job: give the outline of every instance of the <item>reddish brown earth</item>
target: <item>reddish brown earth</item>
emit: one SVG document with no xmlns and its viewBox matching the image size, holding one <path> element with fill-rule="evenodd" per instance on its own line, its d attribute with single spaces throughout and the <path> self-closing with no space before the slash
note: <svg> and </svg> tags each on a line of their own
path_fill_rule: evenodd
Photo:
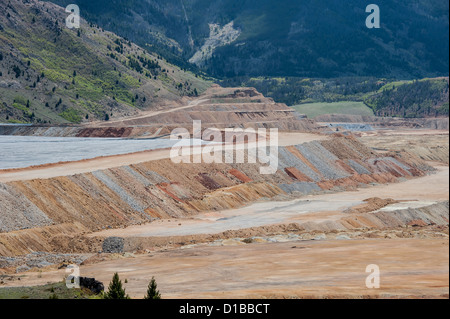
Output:
<svg viewBox="0 0 450 319">
<path fill-rule="evenodd" d="M 55 229 L 61 224 L 77 223 L 83 227 L 80 231 L 61 232 L 60 236 L 74 236 L 107 228 L 119 228 L 147 223 L 157 218 L 186 218 L 205 212 L 235 209 L 259 200 L 297 196 L 286 187 L 302 180 L 304 176 L 288 174 L 280 168 L 274 175 L 261 175 L 257 164 L 176 164 L 167 159 L 163 159 L 88 173 L 44 179 L 15 181 L 4 184 L 6 199 L 1 201 L 3 228 L 7 233 L 0 234 L 0 253 L 5 256 L 24 254 L 51 246 L 52 237 L 41 233 L 39 240 L 31 239 L 34 230 L 44 227 Z M 426 174 L 416 169 L 405 158 L 385 157 L 381 158 L 354 138 L 337 135 L 329 139 L 304 144 L 303 154 L 294 147 L 287 147 L 280 160 L 310 168 L 310 173 L 306 170 L 302 174 L 316 174 L 318 189 L 340 191 L 353 189 L 375 181 L 382 184 L 398 182 L 398 178 L 409 179 Z M 355 160 L 368 173 L 366 177 L 353 170 L 353 175 L 341 170 L 342 161 Z M 320 146 L 329 154 L 325 160 L 313 151 Z M 345 173 L 348 177 L 329 179 L 329 170 L 339 175 Z M 33 214 L 23 210 L 24 206 L 33 208 Z M 300 184 L 299 189 L 308 192 L 306 185 Z M 318 163 L 313 164 L 306 156 Z M 30 220 L 29 214 L 36 217 Z M 51 249 L 58 250 L 58 246 Z"/>
<path fill-rule="evenodd" d="M 448 284 L 449 278 L 448 264 L 449 250 L 448 239 L 378 239 L 376 240 L 340 240 L 250 244 L 237 246 L 207 247 L 162 251 L 128 258 L 118 257 L 93 264 L 81 266 L 81 274 L 108 283 L 114 272 L 118 272 L 122 280 L 126 280 L 125 289 L 133 298 L 143 298 L 149 281 L 154 275 L 163 298 L 448 298 L 449 292 Z M 25 273 L 20 280 L 6 282 L 6 286 L 15 286 L 25 283 L 35 285 L 59 281 L 64 277 L 65 273 L 64 269 L 57 271 Z M 380 271 L 380 289 L 370 289 L 366 287 L 366 267 L 373 264 L 379 265 Z"/>
<path fill-rule="evenodd" d="M 60 253 L 85 253 L 91 257 L 81 266 L 82 275 L 93 276 L 107 284 L 115 271 L 128 280 L 127 291 L 134 297 L 141 298 L 151 277 L 156 276 L 164 298 L 225 297 L 365 298 L 448 297 L 448 154 L 448 133 L 425 131 L 412 130 L 378 131 L 347 136 L 341 135 L 320 135 L 320 125 L 308 120 L 298 121 L 292 110 L 263 97 L 254 90 L 221 89 L 213 86 L 204 97 L 187 105 L 149 112 L 117 122 L 95 123 L 90 127 L 56 129 L 54 134 L 107 137 L 142 137 L 166 135 L 176 126 L 192 126 L 192 120 L 199 119 L 220 129 L 226 127 L 277 127 L 291 133 L 280 133 L 280 166 L 276 174 L 263 176 L 256 164 L 175 164 L 169 160 L 169 149 L 0 172 L 0 257 L 17 257 L 36 251 Z M 34 285 L 61 280 L 65 271 L 53 266 L 16 275 L 16 267 L 0 269 L 0 273 L 10 273 L 16 280 L 6 282 L 6 286 Z M 365 288 L 366 268 L 370 264 L 378 264 L 381 270 L 381 288 L 376 290 Z M 125 246 L 121 254 L 100 254 L 105 237 L 122 236 Z M 35 134 L 50 133 L 52 128 L 29 128 Z"/>
</svg>

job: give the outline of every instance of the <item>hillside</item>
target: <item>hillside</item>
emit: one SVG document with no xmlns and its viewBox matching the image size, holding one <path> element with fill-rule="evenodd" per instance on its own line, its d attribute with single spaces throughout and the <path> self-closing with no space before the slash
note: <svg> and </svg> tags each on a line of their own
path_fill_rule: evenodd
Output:
<svg viewBox="0 0 450 319">
<path fill-rule="evenodd" d="M 368 15 L 365 11 L 367 3 L 355 0 L 343 1 L 333 0 L 282 0 L 278 1 L 262 0 L 246 0 L 242 1 L 226 0 L 96 0 L 50 0 L 63 5 L 74 3 L 79 4 L 83 16 L 107 29 L 126 37 L 140 45 L 152 47 L 179 64 L 188 67 L 188 60 L 213 76 L 220 78 L 246 75 L 255 76 L 285 76 L 318 77 L 367 76 L 409 79 L 447 75 L 449 64 L 449 14 L 449 2 L 444 0 L 378 1 L 381 13 L 381 29 L 366 29 L 365 22 Z"/>
<path fill-rule="evenodd" d="M 267 97 L 271 97 L 278 102 L 292 106 L 298 111 L 311 117 L 326 114 L 376 115 L 380 116 L 413 118 L 448 117 L 449 113 L 448 105 L 449 99 L 449 82 L 448 77 L 428 78 L 411 81 L 400 81 L 370 77 L 348 77 L 324 79 L 289 77 L 276 78 L 262 77 L 255 78 L 243 77 L 221 80 L 220 84 L 225 87 L 248 86 L 254 87 Z"/>
<path fill-rule="evenodd" d="M 410 118 L 421 117 L 449 117 L 449 77 L 438 79 L 428 79 L 405 82 L 392 83 L 383 87 L 375 94 L 366 99 L 364 102 L 374 110 L 375 115 L 382 116 L 393 116 Z"/>
<path fill-rule="evenodd" d="M 291 106 L 308 103 L 328 103 L 354 101 L 362 102 L 366 96 L 376 93 L 384 86 L 392 82 L 386 79 L 380 79 L 373 77 L 358 77 L 322 78 L 279 77 L 238 77 L 230 79 L 225 79 L 219 82 L 222 86 L 227 87 L 249 86 L 254 87 L 265 96 L 273 98 L 277 102 L 286 104 Z"/>
<path fill-rule="evenodd" d="M 362 102 L 336 102 L 334 103 L 309 103 L 293 106 L 294 109 L 300 113 L 305 115 L 309 118 L 314 118 L 321 115 L 328 114 L 349 114 L 363 116 L 369 116 L 373 115 L 373 111 Z"/>
<path fill-rule="evenodd" d="M 140 109 L 157 109 L 170 103 L 177 105 L 183 97 L 195 96 L 201 93 L 209 87 L 209 83 L 191 73 L 187 73 L 168 63 L 159 56 L 149 52 L 114 34 L 106 31 L 83 20 L 81 29 L 68 29 L 65 24 L 66 15 L 64 8 L 47 2 L 11 0 L 7 3 L 2 1 L 0 5 L 0 11 L 5 14 L 0 15 L 0 122 L 25 123 L 77 123 L 95 120 L 108 120 L 116 117 L 138 114 Z"/>
</svg>

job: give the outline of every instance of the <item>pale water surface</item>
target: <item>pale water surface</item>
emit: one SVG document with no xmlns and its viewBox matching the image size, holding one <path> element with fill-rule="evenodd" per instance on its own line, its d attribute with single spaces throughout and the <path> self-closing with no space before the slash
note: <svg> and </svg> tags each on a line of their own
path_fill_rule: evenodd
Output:
<svg viewBox="0 0 450 319">
<path fill-rule="evenodd" d="M 51 163 L 89 159 L 97 157 L 124 154 L 142 151 L 169 148 L 179 141 L 175 141 L 168 139 L 131 139 L 109 138 L 84 138 L 62 137 L 45 137 L 23 136 L 0 136 L 0 169 L 20 168 Z M 187 146 L 190 141 L 186 140 Z"/>
</svg>

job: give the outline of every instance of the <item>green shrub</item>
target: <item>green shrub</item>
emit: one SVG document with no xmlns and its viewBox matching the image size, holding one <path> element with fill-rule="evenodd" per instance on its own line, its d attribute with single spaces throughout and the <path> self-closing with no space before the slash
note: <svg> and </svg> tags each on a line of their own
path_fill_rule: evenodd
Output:
<svg viewBox="0 0 450 319">
<path fill-rule="evenodd" d="M 77 123 L 75 124 L 81 123 L 82 119 L 82 115 L 81 115 L 80 111 L 77 110 L 72 108 L 70 108 L 59 114 L 59 116 L 63 118 L 72 123 Z"/>
<path fill-rule="evenodd" d="M 148 286 L 147 293 L 147 295 L 143 298 L 145 299 L 156 300 L 161 299 L 161 295 L 158 289 L 157 290 L 157 285 L 156 281 L 154 277 L 153 276 Z"/>
<path fill-rule="evenodd" d="M 126 293 L 125 289 L 122 287 L 122 283 L 117 272 L 113 276 L 112 280 L 109 285 L 108 290 L 104 295 L 104 299 L 130 299 L 130 298 Z"/>
</svg>

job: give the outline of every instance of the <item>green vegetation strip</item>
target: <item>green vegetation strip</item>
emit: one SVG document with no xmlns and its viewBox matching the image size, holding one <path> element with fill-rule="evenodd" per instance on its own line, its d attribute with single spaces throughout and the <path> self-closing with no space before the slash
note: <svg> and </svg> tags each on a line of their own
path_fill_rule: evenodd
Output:
<svg viewBox="0 0 450 319">
<path fill-rule="evenodd" d="M 58 282 L 60 283 L 49 284 L 41 286 L 29 287 L 12 287 L 0 288 L 0 299 L 97 299 L 101 298 L 101 296 L 93 294 L 90 290 L 86 289 L 71 289 L 67 288 L 64 282 Z"/>
<path fill-rule="evenodd" d="M 362 102 L 337 102 L 333 103 L 310 103 L 293 106 L 295 110 L 302 114 L 306 114 L 309 118 L 313 118 L 320 115 L 329 114 L 348 114 L 353 115 L 372 116 L 374 115 L 372 110 Z"/>
</svg>

